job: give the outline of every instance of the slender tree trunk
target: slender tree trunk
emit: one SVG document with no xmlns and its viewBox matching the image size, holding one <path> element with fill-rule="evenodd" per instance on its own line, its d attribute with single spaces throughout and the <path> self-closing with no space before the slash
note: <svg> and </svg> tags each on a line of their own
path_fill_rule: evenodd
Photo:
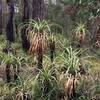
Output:
<svg viewBox="0 0 100 100">
<path fill-rule="evenodd" d="M 32 18 L 37 21 L 42 21 L 44 18 L 44 14 L 45 10 L 44 12 L 45 7 L 44 0 L 33 0 L 33 7 Z M 40 40 L 39 43 L 39 47 L 37 53 L 37 65 L 40 70 L 42 67 L 43 59 L 43 55 L 42 44 Z"/>
<path fill-rule="evenodd" d="M 23 0 L 23 11 L 22 22 L 27 23 L 29 19 L 29 1 L 27 0 Z M 22 40 L 22 45 L 24 50 L 27 51 L 29 50 L 30 44 L 28 40 L 27 41 L 27 37 L 26 28 L 28 27 L 26 27 L 22 29 L 22 36 L 21 34 Z"/>
<path fill-rule="evenodd" d="M 7 38 L 9 41 L 9 42 L 13 42 L 14 40 L 13 26 L 13 22 L 14 8 L 14 4 L 13 0 L 7 0 L 8 10 L 8 19 L 6 28 L 6 32 Z"/>
<path fill-rule="evenodd" d="M 0 34 L 2 34 L 2 0 L 0 0 Z"/>
</svg>

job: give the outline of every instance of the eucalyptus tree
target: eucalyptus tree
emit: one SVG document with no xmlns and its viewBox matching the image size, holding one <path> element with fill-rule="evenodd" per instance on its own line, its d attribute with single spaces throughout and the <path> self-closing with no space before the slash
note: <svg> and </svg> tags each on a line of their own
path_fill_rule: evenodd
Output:
<svg viewBox="0 0 100 100">
<path fill-rule="evenodd" d="M 2 34 L 2 0 L 0 0 L 0 34 Z"/>
<path fill-rule="evenodd" d="M 43 20 L 44 18 L 45 6 L 45 4 L 44 0 L 33 0 L 33 7 L 32 18 L 35 20 Z"/>
<path fill-rule="evenodd" d="M 10 42 L 14 42 L 14 34 L 13 29 L 14 31 L 13 27 L 13 23 L 14 9 L 14 1 L 12 0 L 6 0 L 7 5 L 8 7 L 7 6 L 8 10 L 8 17 L 6 29 L 7 40 Z"/>
<path fill-rule="evenodd" d="M 27 23 L 29 19 L 29 1 L 27 0 L 22 0 L 23 7 L 22 20 L 23 23 Z M 24 50 L 27 51 L 29 50 L 30 44 L 27 38 L 26 28 L 28 27 L 24 27 L 22 30 L 22 35 L 21 33 L 22 41 L 22 45 Z"/>
</svg>

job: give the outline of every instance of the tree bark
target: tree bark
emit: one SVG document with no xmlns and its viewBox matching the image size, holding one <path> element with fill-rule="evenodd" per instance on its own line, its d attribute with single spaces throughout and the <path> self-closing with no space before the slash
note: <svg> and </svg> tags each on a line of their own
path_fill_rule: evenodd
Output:
<svg viewBox="0 0 100 100">
<path fill-rule="evenodd" d="M 2 34 L 2 0 L 0 0 L 0 34 Z"/>
<path fill-rule="evenodd" d="M 45 7 L 44 0 L 33 0 L 33 9 L 32 18 L 38 21 L 39 19 L 40 21 L 44 19 L 44 11 Z"/>
<path fill-rule="evenodd" d="M 23 0 L 23 12 L 22 21 L 23 23 L 27 23 L 29 19 L 29 1 L 27 0 Z M 30 46 L 30 44 L 27 38 L 26 28 L 28 27 L 24 27 L 22 30 L 22 35 L 21 33 L 22 41 L 22 46 L 25 51 L 28 51 Z"/>
<path fill-rule="evenodd" d="M 13 27 L 13 22 L 14 8 L 14 4 L 13 0 L 7 0 L 6 3 L 7 1 L 8 9 L 8 17 L 6 29 L 6 35 L 9 42 L 14 42 L 14 38 Z"/>
</svg>

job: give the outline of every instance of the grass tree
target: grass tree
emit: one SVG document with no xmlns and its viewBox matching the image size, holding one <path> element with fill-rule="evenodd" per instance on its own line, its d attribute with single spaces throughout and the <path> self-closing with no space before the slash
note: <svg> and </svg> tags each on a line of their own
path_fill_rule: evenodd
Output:
<svg viewBox="0 0 100 100">
<path fill-rule="evenodd" d="M 77 74 L 79 67 L 78 69 L 80 58 L 79 60 L 79 56 L 78 58 L 79 51 L 73 50 L 72 47 L 68 47 L 70 48 L 66 48 L 61 56 L 62 59 L 65 65 L 65 69 L 69 72 L 68 73 L 74 76 Z"/>
<path fill-rule="evenodd" d="M 18 79 L 19 71 L 21 68 L 21 67 L 25 66 L 26 63 L 28 63 L 28 58 L 26 57 L 27 58 L 23 57 L 20 53 L 21 56 L 11 54 L 11 53 L 6 54 L 4 53 L 0 53 L 1 54 L 0 58 L 1 62 L 0 63 L 4 65 L 5 67 L 5 72 L 6 78 L 8 83 L 12 81 L 16 81 Z"/>
<path fill-rule="evenodd" d="M 77 23 L 77 24 L 74 30 L 75 34 L 75 36 L 78 40 L 81 46 L 82 45 L 83 45 L 86 40 L 86 36 L 87 37 L 89 32 L 88 31 L 85 24 L 83 23 Z"/>
<path fill-rule="evenodd" d="M 48 33 L 50 32 L 50 28 L 48 24 L 45 20 L 37 22 L 33 20 L 31 20 L 28 25 L 29 25 L 28 30 L 28 37 L 30 41 L 30 47 L 29 51 L 33 54 L 36 54 L 37 56 L 37 64 L 38 68 L 42 68 L 43 57 L 43 53 L 47 47 L 48 41 Z"/>
<path fill-rule="evenodd" d="M 16 94 L 15 98 L 17 99 L 15 100 L 29 100 L 33 99 L 34 100 L 34 93 L 35 87 L 37 83 L 38 77 L 39 76 L 37 73 L 37 75 L 33 77 L 34 76 L 30 75 L 26 78 L 19 76 L 19 78 L 18 82 L 15 83 L 14 92 Z"/>
<path fill-rule="evenodd" d="M 70 48 L 65 48 L 65 49 L 61 55 L 60 54 L 60 59 L 58 56 L 59 61 L 61 61 L 62 62 L 61 73 L 64 73 L 62 74 L 64 78 L 65 74 L 68 79 L 66 79 L 68 80 L 64 82 L 64 91 L 68 98 L 68 100 L 70 100 L 74 98 L 75 96 L 75 92 L 76 92 L 75 88 L 77 77 L 76 76 L 78 72 L 79 68 L 79 65 L 80 61 L 79 63 L 80 60 L 78 56 L 79 52 L 80 51 L 73 50 L 72 47 L 68 47 Z"/>
<path fill-rule="evenodd" d="M 6 79 L 8 83 L 11 82 L 11 66 L 13 62 L 13 56 L 9 54 L 2 54 L 2 63 L 6 65 L 5 69 Z"/>
<path fill-rule="evenodd" d="M 37 86 L 36 84 L 35 95 L 35 99 L 37 99 L 37 100 L 42 98 L 44 100 L 53 99 L 54 100 L 59 99 L 57 97 L 60 90 L 59 89 L 59 88 L 57 80 L 53 75 L 55 72 L 54 73 L 54 68 L 49 66 L 49 68 L 45 68 L 42 70 L 40 70 L 38 81 Z"/>
<path fill-rule="evenodd" d="M 33 6 L 33 12 L 32 12 L 32 17 L 34 20 L 36 20 L 36 21 L 42 21 L 44 19 L 44 6 L 46 5 L 44 4 L 44 0 L 33 0 L 33 5 L 32 6 Z M 42 35 L 40 34 L 37 38 L 37 40 L 40 40 L 38 41 L 39 47 L 38 47 L 38 52 L 37 52 L 37 61 L 38 61 L 38 66 L 40 68 L 42 67 L 42 62 L 43 62 L 43 49 L 42 49 L 43 47 L 42 47 L 42 42 L 41 41 L 43 40 L 41 38 L 43 38 L 41 37 Z M 39 22 L 40 23 L 40 22 Z M 42 31 L 43 31 L 43 30 Z M 41 33 L 41 32 L 40 32 Z M 38 39 L 39 38 L 39 39 Z"/>
</svg>

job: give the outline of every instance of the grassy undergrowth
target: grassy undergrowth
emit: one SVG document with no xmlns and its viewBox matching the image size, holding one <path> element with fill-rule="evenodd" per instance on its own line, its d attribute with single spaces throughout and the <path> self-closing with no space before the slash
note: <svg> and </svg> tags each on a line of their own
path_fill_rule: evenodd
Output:
<svg viewBox="0 0 100 100">
<path fill-rule="evenodd" d="M 75 73 L 75 93 L 74 100 L 100 100 L 100 59 L 98 55 L 100 51 L 95 49 L 95 53 L 90 49 L 86 49 L 90 47 L 88 47 L 84 46 L 79 48 L 75 45 L 71 46 L 71 42 L 70 39 L 66 39 L 63 35 L 57 35 L 54 37 L 56 42 L 55 43 L 56 47 L 55 51 L 55 55 L 53 63 L 51 62 L 50 57 L 50 51 L 48 47 L 47 50 L 44 54 L 43 66 L 43 70 L 38 69 L 36 64 L 37 62 L 36 57 L 32 55 L 28 52 L 27 53 L 22 50 L 21 43 L 16 42 L 11 44 L 10 44 L 6 41 L 5 36 L 0 36 L 0 100 L 67 100 L 68 93 L 72 91 L 72 89 L 68 90 L 68 82 L 71 82 L 72 76 L 70 76 L 70 73 L 74 75 Z M 10 64 L 11 66 L 9 70 L 10 70 L 9 77 L 10 75 L 10 82 L 7 82 L 6 68 L 7 64 Z M 84 72 L 79 73 L 80 69 L 79 68 L 79 64 L 82 64 L 82 68 L 84 68 Z"/>
</svg>

